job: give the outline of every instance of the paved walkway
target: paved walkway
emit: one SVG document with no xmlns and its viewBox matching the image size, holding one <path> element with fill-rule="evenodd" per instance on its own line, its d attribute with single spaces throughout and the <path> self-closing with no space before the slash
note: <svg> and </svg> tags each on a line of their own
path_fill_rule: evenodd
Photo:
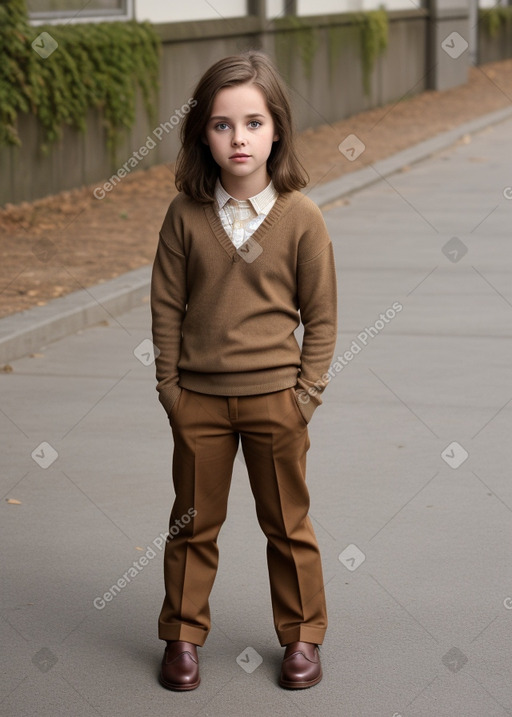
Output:
<svg viewBox="0 0 512 717">
<path fill-rule="evenodd" d="M 340 293 L 340 332 L 335 376 L 310 426 L 309 482 L 312 498 L 311 513 L 323 554 L 330 629 L 322 650 L 325 677 L 321 685 L 303 692 L 284 691 L 275 684 L 282 652 L 273 632 L 265 557 L 265 541 L 257 523 L 242 459 L 236 460 L 229 515 L 220 537 L 221 564 L 212 596 L 213 628 L 201 655 L 203 684 L 193 694 L 168 693 L 155 682 L 163 645 L 155 635 L 163 591 L 161 549 L 172 498 L 170 475 L 171 435 L 154 389 L 154 366 L 148 364 L 145 342 L 151 334 L 148 304 L 52 344 L 35 356 L 12 361 L 13 373 L 0 375 L 2 564 L 0 714 L 19 717 L 147 717 L 337 716 L 352 717 L 474 717 L 512 714 L 512 485 L 511 481 L 512 325 L 512 214 L 510 158 L 511 120 L 351 196 L 350 203 L 325 213 L 336 251 Z"/>
</svg>

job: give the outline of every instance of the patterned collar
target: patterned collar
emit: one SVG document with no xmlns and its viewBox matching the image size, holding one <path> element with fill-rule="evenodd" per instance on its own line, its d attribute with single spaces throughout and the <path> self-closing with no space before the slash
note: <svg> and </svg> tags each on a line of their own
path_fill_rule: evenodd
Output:
<svg viewBox="0 0 512 717">
<path fill-rule="evenodd" d="M 225 191 L 219 179 L 217 179 L 215 189 L 215 198 L 219 209 L 222 209 L 231 198 L 240 204 L 245 203 L 250 203 L 257 215 L 262 214 L 267 214 L 269 210 L 267 207 L 275 202 L 278 196 L 272 181 L 267 186 L 264 190 L 258 194 L 245 200 L 237 200 Z"/>
</svg>

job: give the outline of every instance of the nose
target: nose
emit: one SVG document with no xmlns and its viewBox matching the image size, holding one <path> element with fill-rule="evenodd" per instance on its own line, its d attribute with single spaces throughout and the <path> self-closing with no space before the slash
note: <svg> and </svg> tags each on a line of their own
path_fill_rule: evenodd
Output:
<svg viewBox="0 0 512 717">
<path fill-rule="evenodd" d="M 246 142 L 246 140 L 243 134 L 242 128 L 235 128 L 235 132 L 233 133 L 232 142 L 233 146 L 245 146 Z"/>
</svg>

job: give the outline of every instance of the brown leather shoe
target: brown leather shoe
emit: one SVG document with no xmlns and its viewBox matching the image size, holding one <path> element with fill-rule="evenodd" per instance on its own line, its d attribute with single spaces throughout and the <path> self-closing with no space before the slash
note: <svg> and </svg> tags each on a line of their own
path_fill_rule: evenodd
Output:
<svg viewBox="0 0 512 717">
<path fill-rule="evenodd" d="M 315 644 L 299 641 L 295 641 L 287 645 L 283 659 L 279 683 L 281 687 L 292 689 L 301 689 L 308 688 L 320 682 L 322 678 L 322 671 L 318 646 Z"/>
<path fill-rule="evenodd" d="M 196 645 L 189 642 L 174 640 L 176 641 L 167 641 L 167 646 L 165 650 L 161 666 L 160 677 L 160 682 L 165 688 L 176 691 L 184 691 L 196 689 L 200 683 L 198 658 Z"/>
</svg>

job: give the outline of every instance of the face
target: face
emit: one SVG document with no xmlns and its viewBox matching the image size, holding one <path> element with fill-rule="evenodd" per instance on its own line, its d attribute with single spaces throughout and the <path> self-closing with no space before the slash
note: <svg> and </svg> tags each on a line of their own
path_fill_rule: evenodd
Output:
<svg viewBox="0 0 512 717">
<path fill-rule="evenodd" d="M 240 199 L 255 195 L 265 188 L 270 180 L 267 170 L 266 163 L 271 151 L 273 142 L 279 139 L 263 93 L 260 88 L 252 84 L 244 84 L 221 89 L 215 96 L 210 117 L 206 126 L 204 141 L 209 145 L 213 158 L 219 166 L 221 182 L 228 193 Z"/>
</svg>

